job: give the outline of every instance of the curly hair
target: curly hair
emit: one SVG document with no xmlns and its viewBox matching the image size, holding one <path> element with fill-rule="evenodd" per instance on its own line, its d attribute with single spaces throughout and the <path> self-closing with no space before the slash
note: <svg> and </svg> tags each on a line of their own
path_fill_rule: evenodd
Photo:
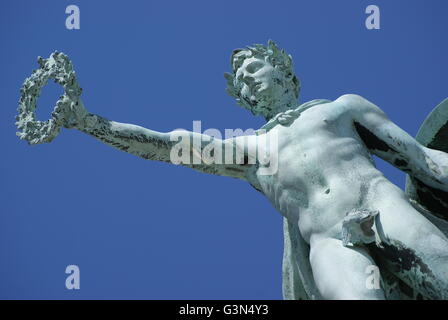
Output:
<svg viewBox="0 0 448 320">
<path fill-rule="evenodd" d="M 232 74 L 226 73 L 224 75 L 227 81 L 227 90 L 228 94 L 235 98 L 239 104 L 245 107 L 244 102 L 240 99 L 236 76 L 236 72 L 242 65 L 245 59 L 252 57 L 260 58 L 270 63 L 273 67 L 277 68 L 284 73 L 287 78 L 290 78 L 289 82 L 297 99 L 300 91 L 300 80 L 294 75 L 292 57 L 283 50 L 279 49 L 275 43 L 270 39 L 267 46 L 259 44 L 255 44 L 244 49 L 238 49 L 234 50 L 231 56 L 231 62 Z"/>
</svg>

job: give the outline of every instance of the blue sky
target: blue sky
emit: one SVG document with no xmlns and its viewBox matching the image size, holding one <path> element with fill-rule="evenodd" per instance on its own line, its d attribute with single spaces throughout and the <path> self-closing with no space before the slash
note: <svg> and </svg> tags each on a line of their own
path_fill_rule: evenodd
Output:
<svg viewBox="0 0 448 320">
<path fill-rule="evenodd" d="M 163 132 L 178 128 L 192 129 L 192 120 L 202 120 L 202 129 L 259 128 L 264 122 L 238 106 L 225 92 L 224 72 L 229 71 L 229 58 L 233 49 L 272 39 L 293 56 L 297 75 L 302 81 L 302 102 L 317 98 L 335 99 L 344 93 L 358 93 L 381 107 L 394 122 L 414 136 L 429 111 L 448 96 L 446 75 L 448 71 L 446 34 L 448 3 L 443 0 L 388 1 L 383 0 L 220 1 L 39 1 L 12 0 L 0 2 L 0 93 L 0 140 L 2 155 L 0 164 L 0 299 L 281 299 L 281 262 L 283 251 L 282 219 L 265 198 L 246 183 L 229 178 L 207 175 L 181 167 L 143 160 L 109 147 L 78 131 L 64 130 L 52 143 L 30 147 L 16 137 L 14 121 L 21 83 L 37 67 L 36 56 L 48 57 L 54 50 L 64 51 L 72 60 L 83 92 L 82 98 L 89 111 L 116 121 L 132 123 Z M 51 82 L 42 92 L 37 113 L 40 120 L 47 119 L 62 89 Z M 71 4 L 79 5 L 81 13 L 81 30 L 65 29 L 65 7 Z M 72 264 L 79 265 L 81 272 L 81 290 L 65 289 L 65 267 Z M 379 6 L 381 13 L 381 30 L 367 30 L 364 25 L 366 7 L 371 4 Z M 378 165 L 393 182 L 403 187 L 405 175 L 379 160 Z"/>
</svg>

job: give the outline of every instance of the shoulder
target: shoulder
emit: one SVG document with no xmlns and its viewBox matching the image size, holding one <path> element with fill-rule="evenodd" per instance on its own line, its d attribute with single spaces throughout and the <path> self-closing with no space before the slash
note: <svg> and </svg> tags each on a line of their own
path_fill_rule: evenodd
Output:
<svg viewBox="0 0 448 320">
<path fill-rule="evenodd" d="M 381 109 L 373 103 L 361 96 L 356 94 L 344 94 L 334 101 L 338 103 L 344 108 L 344 110 L 352 114 L 366 113 L 367 112 L 382 113 Z"/>
<path fill-rule="evenodd" d="M 367 104 L 371 104 L 372 103 L 360 95 L 354 94 L 344 94 L 334 101 L 338 102 L 342 103 L 342 104 L 350 106 Z"/>
</svg>

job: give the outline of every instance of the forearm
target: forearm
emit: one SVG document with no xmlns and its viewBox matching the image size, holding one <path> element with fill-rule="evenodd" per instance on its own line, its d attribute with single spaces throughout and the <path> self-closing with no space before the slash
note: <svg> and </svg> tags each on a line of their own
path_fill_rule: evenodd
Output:
<svg viewBox="0 0 448 320">
<path fill-rule="evenodd" d="M 154 160 L 168 162 L 170 161 L 170 151 L 175 142 L 170 141 L 169 134 L 154 131 L 135 125 L 112 121 L 100 116 L 92 114 L 88 114 L 85 119 L 84 125 L 77 128 L 79 130 L 94 137 L 102 142 L 115 148 L 149 160 Z"/>
</svg>

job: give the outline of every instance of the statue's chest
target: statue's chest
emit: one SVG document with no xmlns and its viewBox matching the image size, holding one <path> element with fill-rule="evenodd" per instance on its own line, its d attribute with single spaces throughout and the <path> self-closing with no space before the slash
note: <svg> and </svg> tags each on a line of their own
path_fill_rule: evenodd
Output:
<svg viewBox="0 0 448 320">
<path fill-rule="evenodd" d="M 278 148 L 277 148 L 279 163 L 286 165 L 295 159 L 300 159 L 303 161 L 311 161 L 313 156 L 318 156 L 327 149 L 328 145 L 333 143 L 341 134 L 341 128 L 339 119 L 335 116 L 321 111 L 320 113 L 306 114 L 300 117 L 289 127 L 282 126 L 278 126 L 272 130 L 269 134 L 276 137 L 270 137 L 272 141 L 277 140 Z"/>
<path fill-rule="evenodd" d="M 349 125 L 343 123 L 341 115 L 335 110 L 320 108 L 310 109 L 304 112 L 292 123 L 288 126 L 278 125 L 271 129 L 266 135 L 267 139 L 262 141 L 263 147 L 268 149 L 269 166 L 268 170 L 260 163 L 254 168 L 253 181 L 252 185 L 258 189 L 262 189 L 264 193 L 279 195 L 282 190 L 301 189 L 310 178 L 320 185 L 324 171 L 324 160 L 331 156 L 331 151 L 345 133 L 340 131 L 351 130 Z"/>
<path fill-rule="evenodd" d="M 269 147 L 271 164 L 276 169 L 274 174 L 265 176 L 258 170 L 257 174 L 262 184 L 276 184 L 278 183 L 287 188 L 293 185 L 297 186 L 302 181 L 309 178 L 311 176 L 317 180 L 323 174 L 325 163 L 329 163 L 331 157 L 335 147 L 335 145 L 339 145 L 342 140 L 341 123 L 340 119 L 337 115 L 326 112 L 314 112 L 312 113 L 306 113 L 289 126 L 277 126 L 268 133 L 270 148 Z"/>
</svg>

